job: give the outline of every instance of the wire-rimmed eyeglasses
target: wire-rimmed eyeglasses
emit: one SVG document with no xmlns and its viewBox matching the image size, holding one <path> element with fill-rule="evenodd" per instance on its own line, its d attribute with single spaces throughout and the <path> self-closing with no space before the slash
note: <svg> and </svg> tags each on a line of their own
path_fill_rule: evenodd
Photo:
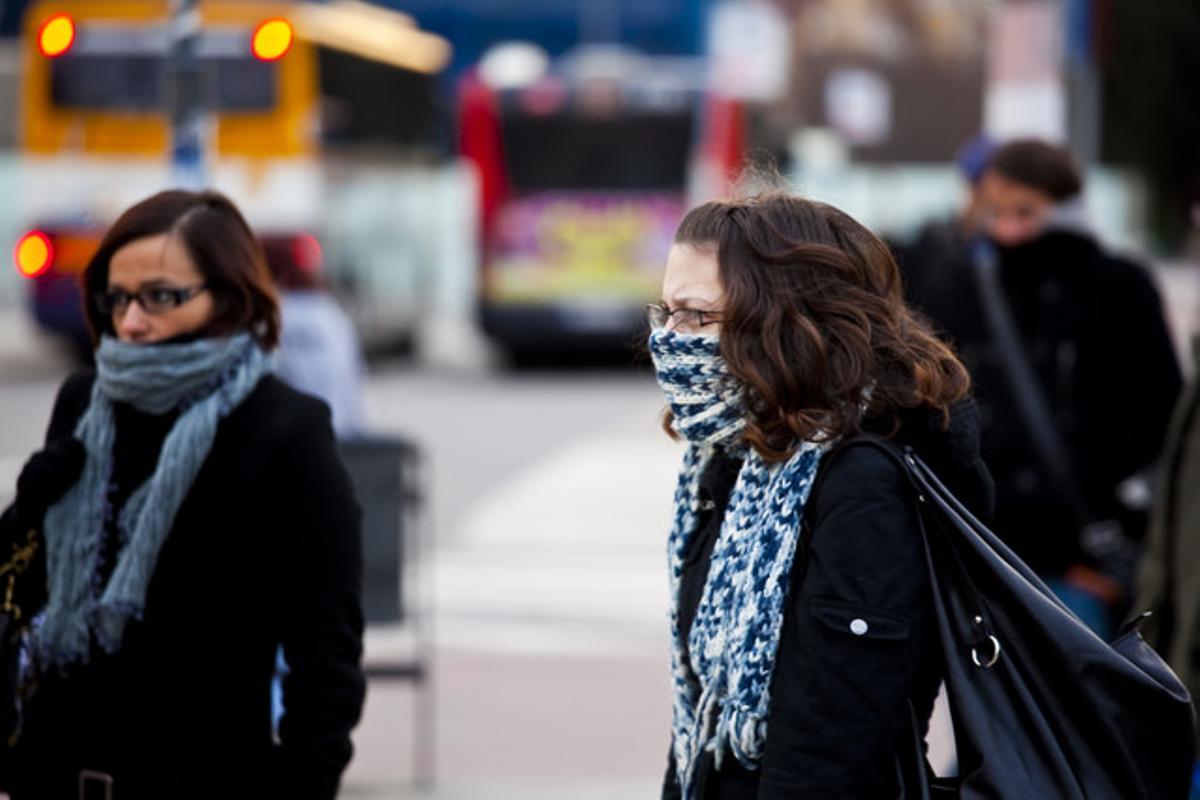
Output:
<svg viewBox="0 0 1200 800">
<path fill-rule="evenodd" d="M 651 303 L 646 305 L 647 319 L 652 330 L 657 330 L 668 326 L 672 331 L 687 332 L 696 332 L 721 321 L 721 312 L 706 310 L 686 308 L 671 309 L 663 303 Z"/>
</svg>

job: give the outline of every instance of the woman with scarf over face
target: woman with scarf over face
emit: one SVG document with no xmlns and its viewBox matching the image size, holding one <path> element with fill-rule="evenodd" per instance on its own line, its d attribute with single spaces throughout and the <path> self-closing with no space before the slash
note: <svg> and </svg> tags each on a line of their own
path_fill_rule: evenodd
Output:
<svg viewBox="0 0 1200 800">
<path fill-rule="evenodd" d="M 832 207 L 773 192 L 743 200 L 707 203 L 690 211 L 678 229 L 666 266 L 661 304 L 651 306 L 649 347 L 669 405 L 668 430 L 687 445 L 675 495 L 675 517 L 668 544 L 673 603 L 673 727 L 664 798 L 899 798 L 914 761 L 915 728 L 925 729 L 939 684 L 940 658 L 914 494 L 903 471 L 883 452 L 862 442 L 866 433 L 913 446 L 973 511 L 989 514 L 991 482 L 978 455 L 977 426 L 966 370 L 904 304 L 896 265 L 885 245 L 854 220 Z"/>
<path fill-rule="evenodd" d="M 278 341 L 278 307 L 262 253 L 247 223 L 229 200 L 214 192 L 167 191 L 131 207 L 110 228 L 83 276 L 87 317 L 96 339 L 95 371 L 74 374 L 60 388 L 43 450 L 33 456 L 19 478 L 16 500 L 3 519 L 5 537 L 32 530 L 41 545 L 33 571 L 43 595 L 23 600 L 34 615 L 23 658 L 26 675 L 35 685 L 3 783 L 15 799 L 244 797 L 333 798 L 351 753 L 350 734 L 362 706 L 359 510 L 336 452 L 327 407 L 272 377 L 270 351 Z M 280 645 L 291 669 L 283 684 L 285 713 L 274 731 L 270 688 Z"/>
</svg>

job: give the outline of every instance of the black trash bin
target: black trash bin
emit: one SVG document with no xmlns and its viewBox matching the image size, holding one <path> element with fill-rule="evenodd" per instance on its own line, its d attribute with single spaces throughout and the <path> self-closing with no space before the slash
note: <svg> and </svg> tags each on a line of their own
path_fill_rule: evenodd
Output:
<svg viewBox="0 0 1200 800">
<path fill-rule="evenodd" d="M 362 510 L 363 572 L 362 602 L 367 625 L 407 623 L 415 632 L 412 656 L 364 663 L 364 672 L 370 681 L 403 681 L 413 683 L 417 691 L 411 722 L 415 733 L 412 740 L 414 780 L 418 785 L 432 785 L 434 773 L 434 700 L 429 679 L 430 642 L 426 624 L 421 623 L 430 610 L 424 602 L 419 604 L 418 591 L 403 579 L 407 569 L 412 577 L 420 543 L 420 452 L 414 443 L 399 436 L 370 435 L 340 441 L 339 448 Z"/>
<path fill-rule="evenodd" d="M 406 545 L 410 546 L 417 501 L 416 472 L 418 465 L 418 451 L 413 443 L 400 437 L 371 435 L 344 440 L 339 445 L 342 457 L 362 509 L 363 565 L 363 608 L 367 624 L 396 623 L 404 620 L 407 611 L 404 600 L 404 574 Z"/>
</svg>

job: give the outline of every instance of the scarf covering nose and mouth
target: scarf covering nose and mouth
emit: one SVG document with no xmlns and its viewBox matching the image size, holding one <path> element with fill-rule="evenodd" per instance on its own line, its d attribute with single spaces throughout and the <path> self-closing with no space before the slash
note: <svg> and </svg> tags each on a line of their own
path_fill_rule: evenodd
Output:
<svg viewBox="0 0 1200 800">
<path fill-rule="evenodd" d="M 767 734 L 769 690 L 804 507 L 828 443 L 800 442 L 795 452 L 785 463 L 768 465 L 739 439 L 746 426 L 745 390 L 719 355 L 719 338 L 657 330 L 650 335 L 649 344 L 659 382 L 674 416 L 673 429 L 688 441 L 675 493 L 675 515 L 668 542 L 671 595 L 673 698 L 672 744 L 676 770 L 685 800 L 692 800 L 702 753 L 711 752 L 718 770 L 726 748 L 747 768 L 755 769 L 762 756 Z M 702 596 L 685 643 L 679 624 L 679 593 L 685 559 L 697 532 L 700 477 L 717 447 L 745 454 L 712 554 Z"/>
<path fill-rule="evenodd" d="M 715 336 L 677 333 L 666 329 L 660 329 L 650 333 L 649 346 L 656 370 L 656 377 L 665 394 L 674 418 L 671 426 L 677 433 L 695 445 L 705 446 L 734 444 L 746 426 L 743 386 L 730 374 L 726 363 L 719 353 L 719 339 Z"/>
</svg>

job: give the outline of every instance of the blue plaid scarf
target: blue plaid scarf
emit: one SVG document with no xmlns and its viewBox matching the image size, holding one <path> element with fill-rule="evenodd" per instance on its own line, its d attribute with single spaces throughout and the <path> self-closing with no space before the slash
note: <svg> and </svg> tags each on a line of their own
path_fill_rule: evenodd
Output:
<svg viewBox="0 0 1200 800">
<path fill-rule="evenodd" d="M 701 753 L 712 751 L 718 770 L 726 748 L 748 769 L 757 766 L 765 743 L 770 684 L 803 509 L 826 445 L 803 442 L 786 463 L 766 465 L 759 454 L 739 442 L 745 423 L 744 393 L 719 355 L 718 338 L 657 331 L 651 333 L 650 346 L 658 378 L 674 416 L 673 428 L 689 441 L 675 492 L 675 516 L 668 547 L 672 591 L 673 755 L 684 798 L 691 799 Z M 697 527 L 700 478 L 716 446 L 744 453 L 744 461 L 732 491 L 712 557 L 704 589 L 686 644 L 679 626 L 678 599 L 685 555 Z"/>
</svg>

